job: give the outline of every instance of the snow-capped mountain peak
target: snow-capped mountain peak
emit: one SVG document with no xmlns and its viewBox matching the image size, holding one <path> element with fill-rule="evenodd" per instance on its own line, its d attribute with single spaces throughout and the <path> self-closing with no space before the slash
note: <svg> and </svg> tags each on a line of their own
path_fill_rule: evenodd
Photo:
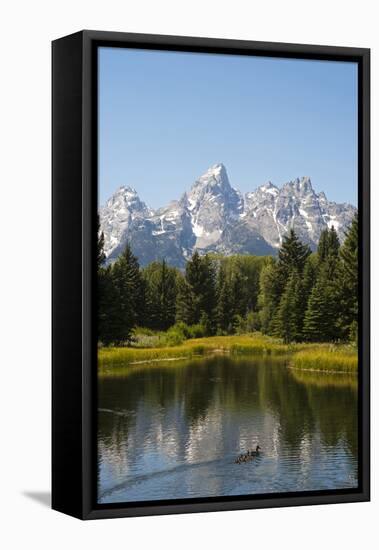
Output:
<svg viewBox="0 0 379 550">
<path fill-rule="evenodd" d="M 252 195 L 258 191 L 262 193 L 266 193 L 270 194 L 274 196 L 278 196 L 279 190 L 271 181 L 268 181 L 268 182 L 258 187 L 258 188 L 255 192 L 249 193 L 248 194 L 248 195 Z"/>
<path fill-rule="evenodd" d="M 101 226 L 105 237 L 104 250 L 107 257 L 111 255 L 114 250 L 118 248 L 119 244 L 131 228 L 133 221 L 137 218 L 145 218 L 150 216 L 153 212 L 140 199 L 137 192 L 134 188 L 127 186 L 121 186 L 108 200 L 103 208 L 100 209 L 100 216 Z"/>
<path fill-rule="evenodd" d="M 240 215 L 243 210 L 243 199 L 240 193 L 231 187 L 227 173 L 223 164 L 216 164 L 208 169 L 201 177 L 196 180 L 189 193 L 186 194 L 188 209 L 191 214 L 191 221 L 193 232 L 196 237 L 196 248 L 204 249 L 216 243 L 220 238 L 226 224 Z"/>
<path fill-rule="evenodd" d="M 208 169 L 205 173 L 196 180 L 192 186 L 190 191 L 187 196 L 191 210 L 196 202 L 207 194 L 216 195 L 219 193 L 223 194 L 228 193 L 232 190 L 224 164 L 216 164 Z"/>
<path fill-rule="evenodd" d="M 309 176 L 305 176 L 288 182 L 283 185 L 283 191 L 287 191 L 289 193 L 300 195 L 313 194 L 314 192 L 311 180 Z"/>
<path fill-rule="evenodd" d="M 222 163 L 217 163 L 207 169 L 205 173 L 197 179 L 194 185 L 195 187 L 197 184 L 220 183 L 229 183 L 227 173 L 225 167 Z"/>
<path fill-rule="evenodd" d="M 108 200 L 106 204 L 105 208 L 113 206 L 117 204 L 119 207 L 123 207 L 132 210 L 142 210 L 147 208 L 145 204 L 140 199 L 137 192 L 134 188 L 127 186 L 120 186 L 116 191 Z"/>
<path fill-rule="evenodd" d="M 246 195 L 245 200 L 245 211 L 246 221 L 260 233 L 270 245 L 276 248 L 282 243 L 283 237 L 292 227 L 301 239 L 315 248 L 318 242 L 322 230 L 331 226 L 333 222 L 341 241 L 344 237 L 344 231 L 350 224 L 356 210 L 352 205 L 337 205 L 327 200 L 325 193 L 321 192 L 317 195 L 314 191 L 310 177 L 305 176 L 285 183 L 280 189 L 274 186 L 266 184 L 260 187 L 255 191 Z"/>
<path fill-rule="evenodd" d="M 157 210 L 150 209 L 140 199 L 136 190 L 127 186 L 120 187 L 100 210 L 100 220 L 105 239 L 105 251 L 108 261 L 114 260 L 122 250 L 126 242 L 130 242 L 142 265 L 164 258 L 173 265 L 183 267 L 187 258 L 197 249 L 202 252 L 213 251 L 223 253 L 275 254 L 286 233 L 293 227 L 303 241 L 309 243 L 312 248 L 316 247 L 322 230 L 333 225 L 342 241 L 346 230 L 351 222 L 356 210 L 352 205 L 330 202 L 322 191 L 316 194 L 309 177 L 297 178 L 284 184 L 281 188 L 269 181 L 244 196 L 231 186 L 225 166 L 220 163 L 212 166 L 196 180 L 188 192 L 184 193 L 182 197 Z"/>
</svg>

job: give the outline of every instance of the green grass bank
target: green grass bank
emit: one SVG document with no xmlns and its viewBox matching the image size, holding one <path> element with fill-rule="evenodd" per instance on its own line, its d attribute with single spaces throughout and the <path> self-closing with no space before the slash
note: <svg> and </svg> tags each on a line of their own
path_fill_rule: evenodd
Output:
<svg viewBox="0 0 379 550">
<path fill-rule="evenodd" d="M 288 366 L 296 369 L 335 372 L 357 372 L 357 353 L 355 349 L 346 345 L 314 344 L 301 343 L 297 344 L 285 344 L 278 339 L 273 338 L 257 333 L 252 334 L 195 338 L 187 340 L 178 345 L 153 347 L 139 347 L 139 345 L 128 347 L 103 347 L 98 350 L 98 363 L 100 369 L 116 366 L 131 366 L 149 362 L 153 364 L 161 361 L 174 360 L 221 353 L 239 356 L 288 356 Z"/>
</svg>

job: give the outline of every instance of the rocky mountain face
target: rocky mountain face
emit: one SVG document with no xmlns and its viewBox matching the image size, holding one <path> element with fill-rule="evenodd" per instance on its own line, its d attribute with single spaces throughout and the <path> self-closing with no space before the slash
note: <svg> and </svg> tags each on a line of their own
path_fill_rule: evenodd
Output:
<svg viewBox="0 0 379 550">
<path fill-rule="evenodd" d="M 286 183 L 280 188 L 269 182 L 244 196 L 230 185 L 225 167 L 220 163 L 208 169 L 178 201 L 173 201 L 165 207 L 153 211 L 140 200 L 135 189 L 128 187 L 120 187 L 100 210 L 101 229 L 104 233 L 107 261 L 111 262 L 120 254 L 127 241 L 131 242 L 132 249 L 139 259 L 141 265 L 164 258 L 170 264 L 181 268 L 196 249 L 201 253 L 214 252 L 225 254 L 239 253 L 261 255 L 276 254 L 284 236 L 292 226 L 301 239 L 315 249 L 322 230 L 334 226 L 341 241 L 356 211 L 355 207 L 347 203 L 339 204 L 328 201 L 323 191 L 318 194 L 314 191 L 310 178 L 305 177 Z"/>
</svg>

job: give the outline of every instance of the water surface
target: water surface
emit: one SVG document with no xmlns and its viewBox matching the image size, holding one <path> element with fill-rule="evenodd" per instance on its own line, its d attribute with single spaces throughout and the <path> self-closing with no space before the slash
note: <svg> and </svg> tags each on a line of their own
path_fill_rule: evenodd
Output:
<svg viewBox="0 0 379 550">
<path fill-rule="evenodd" d="M 238 359 L 222 356 L 151 365 L 130 366 L 99 378 L 98 415 L 98 500 L 102 503 L 239 495 L 348 488 L 357 487 L 357 384 L 354 376 L 302 372 L 288 369 L 284 360 Z M 234 464 L 237 455 L 259 444 L 262 449 L 260 456 L 248 463 Z"/>
</svg>

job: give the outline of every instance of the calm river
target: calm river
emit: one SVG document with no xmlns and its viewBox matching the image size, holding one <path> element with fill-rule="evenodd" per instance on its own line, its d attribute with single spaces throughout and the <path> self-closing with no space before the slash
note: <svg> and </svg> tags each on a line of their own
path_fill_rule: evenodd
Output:
<svg viewBox="0 0 379 550">
<path fill-rule="evenodd" d="M 310 373 L 288 369 L 281 360 L 233 359 L 223 356 L 215 356 L 210 358 L 130 367 L 99 378 L 98 421 L 98 501 L 103 503 L 254 494 L 346 488 L 357 487 L 357 385 L 354 376 Z M 247 463 L 235 464 L 234 459 L 242 452 L 259 444 L 262 450 L 260 456 Z"/>
</svg>

